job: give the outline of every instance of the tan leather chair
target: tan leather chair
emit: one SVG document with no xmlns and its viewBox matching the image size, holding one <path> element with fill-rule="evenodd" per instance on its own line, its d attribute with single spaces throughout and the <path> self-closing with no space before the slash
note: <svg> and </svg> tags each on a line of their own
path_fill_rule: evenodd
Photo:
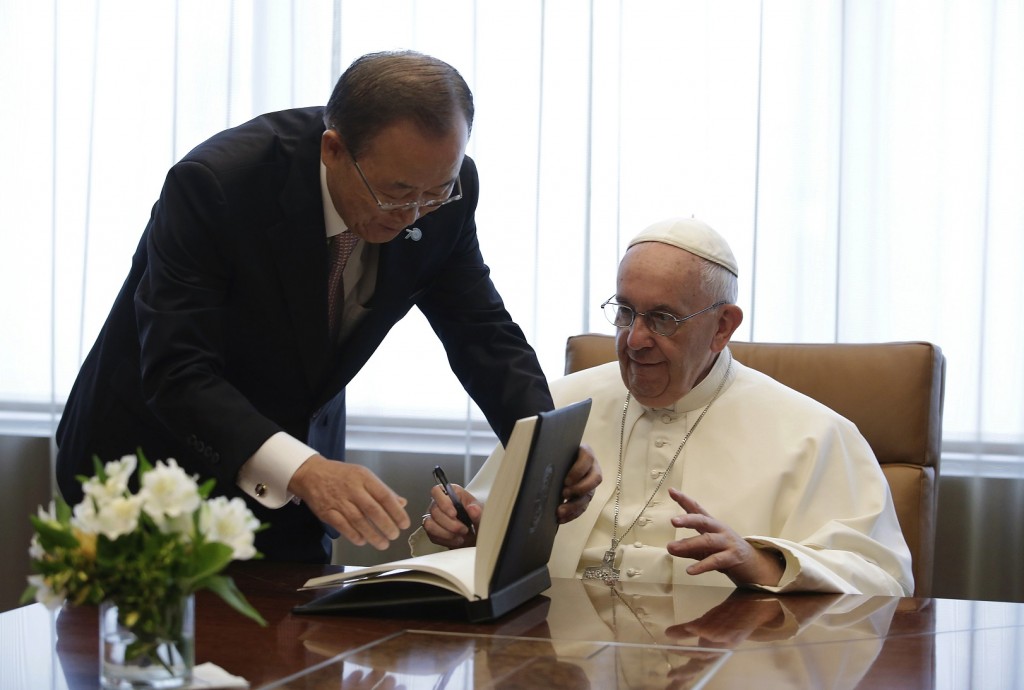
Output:
<svg viewBox="0 0 1024 690">
<path fill-rule="evenodd" d="M 916 596 L 929 597 L 932 585 L 945 368 L 945 359 L 939 347 L 925 342 L 907 342 L 872 344 L 789 344 L 730 342 L 730 347 L 736 359 L 823 403 L 855 423 L 872 448 L 889 483 L 901 527 L 912 554 Z M 613 335 L 586 334 L 569 337 L 567 344 L 565 373 L 571 373 L 616 359 Z"/>
</svg>

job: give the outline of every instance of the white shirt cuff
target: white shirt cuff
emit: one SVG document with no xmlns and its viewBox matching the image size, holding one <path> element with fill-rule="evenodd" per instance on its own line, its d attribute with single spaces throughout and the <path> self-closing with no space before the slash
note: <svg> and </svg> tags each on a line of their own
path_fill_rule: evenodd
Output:
<svg viewBox="0 0 1024 690">
<path fill-rule="evenodd" d="M 241 467 L 237 476 L 237 486 L 267 508 L 275 509 L 283 506 L 294 497 L 287 489 L 290 480 L 294 473 L 307 459 L 317 454 L 315 450 L 284 432 L 276 432 Z"/>
</svg>

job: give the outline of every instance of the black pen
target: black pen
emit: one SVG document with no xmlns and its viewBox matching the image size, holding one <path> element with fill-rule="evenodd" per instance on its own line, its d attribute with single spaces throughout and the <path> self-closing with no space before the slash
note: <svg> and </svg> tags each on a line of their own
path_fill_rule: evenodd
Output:
<svg viewBox="0 0 1024 690">
<path fill-rule="evenodd" d="M 443 491 L 450 499 L 455 507 L 458 519 L 469 528 L 471 534 L 475 534 L 475 528 L 469 515 L 450 483 L 441 467 L 438 464 L 433 471 L 433 475 L 436 481 Z"/>
</svg>

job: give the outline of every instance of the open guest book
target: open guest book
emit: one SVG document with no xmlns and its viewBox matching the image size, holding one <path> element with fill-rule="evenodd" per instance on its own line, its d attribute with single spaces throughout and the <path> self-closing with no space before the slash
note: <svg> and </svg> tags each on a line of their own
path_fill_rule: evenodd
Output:
<svg viewBox="0 0 1024 690">
<path fill-rule="evenodd" d="M 375 614 L 391 612 L 432 614 L 443 612 L 476 622 L 495 619 L 546 590 L 551 583 L 547 567 L 558 525 L 555 511 L 560 504 L 564 479 L 576 457 L 591 404 L 589 399 L 516 422 L 480 518 L 476 546 L 438 552 L 313 578 L 301 589 L 342 588 L 294 608 L 295 613 L 330 613 Z"/>
</svg>

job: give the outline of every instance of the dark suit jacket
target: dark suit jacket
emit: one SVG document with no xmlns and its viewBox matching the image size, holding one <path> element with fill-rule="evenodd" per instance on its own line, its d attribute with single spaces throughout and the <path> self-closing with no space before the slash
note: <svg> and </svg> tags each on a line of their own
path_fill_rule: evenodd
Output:
<svg viewBox="0 0 1024 690">
<path fill-rule="evenodd" d="M 91 474 L 93 453 L 106 462 L 141 447 L 151 460 L 173 457 L 190 472 L 216 479 L 219 494 L 245 496 L 234 484 L 239 467 L 274 433 L 281 430 L 307 442 L 327 457 L 344 458 L 344 387 L 369 358 L 392 326 L 416 304 L 444 344 L 453 370 L 504 443 L 517 419 L 552 407 L 550 395 L 536 356 L 502 304 L 479 250 L 474 218 L 479 188 L 475 164 L 467 156 L 460 172 L 464 197 L 416 222 L 423 235 L 418 243 L 401 236 L 381 247 L 375 292 L 362 323 L 341 348 L 329 342 L 327 322 L 327 258 L 319 173 L 322 107 L 275 112 L 216 135 L 193 150 L 171 169 L 133 259 L 130 273 L 74 385 L 57 432 L 59 488 L 72 504 L 82 496 L 75 474 Z M 270 559 L 323 561 L 321 525 L 306 507 L 292 504 L 272 512 L 245 498 L 258 517 L 272 527 L 257 535 L 257 547 Z"/>
</svg>

